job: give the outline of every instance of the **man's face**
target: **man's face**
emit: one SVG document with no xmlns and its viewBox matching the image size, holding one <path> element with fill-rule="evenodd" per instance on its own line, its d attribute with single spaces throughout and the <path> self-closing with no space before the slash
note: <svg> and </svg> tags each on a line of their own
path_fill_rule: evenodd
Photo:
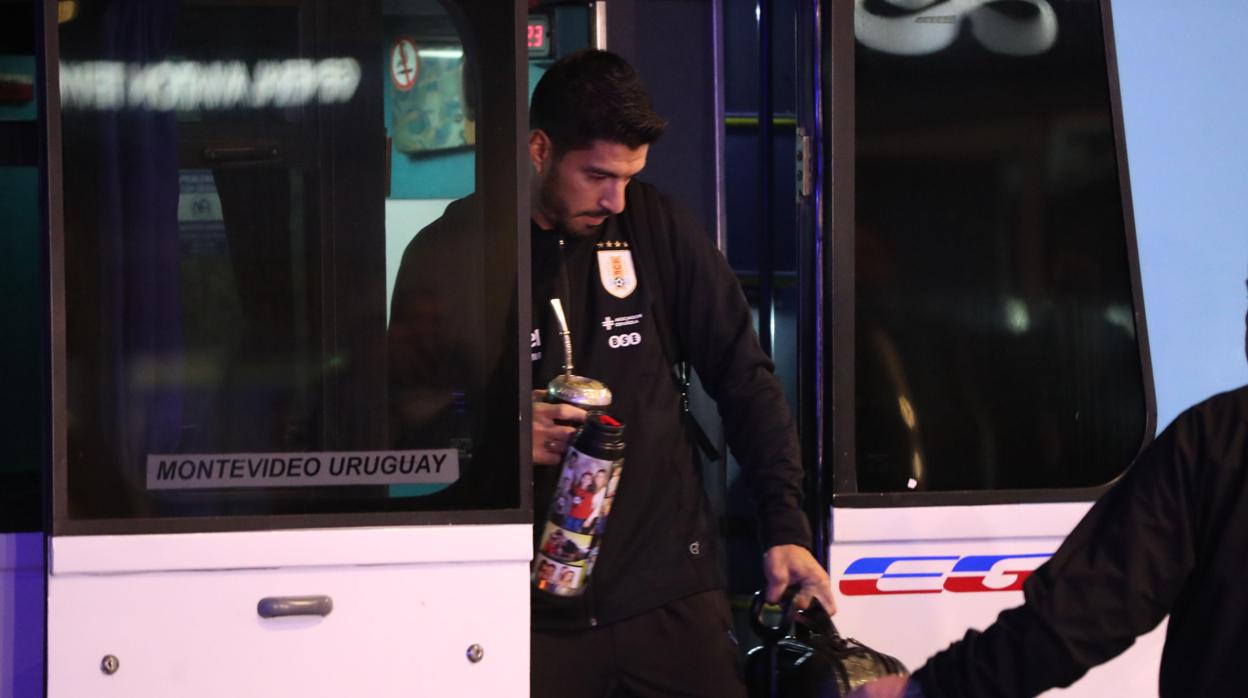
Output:
<svg viewBox="0 0 1248 698">
<path fill-rule="evenodd" d="M 625 205 L 624 190 L 629 181 L 645 167 L 648 150 L 648 144 L 634 149 L 620 143 L 596 140 L 589 147 L 556 155 L 545 132 L 536 129 L 530 137 L 530 155 L 536 174 L 534 185 L 537 189 L 533 207 L 533 219 L 544 229 L 553 229 L 564 234 L 582 236 L 592 234 L 605 220 L 607 216 L 623 212 Z"/>
</svg>

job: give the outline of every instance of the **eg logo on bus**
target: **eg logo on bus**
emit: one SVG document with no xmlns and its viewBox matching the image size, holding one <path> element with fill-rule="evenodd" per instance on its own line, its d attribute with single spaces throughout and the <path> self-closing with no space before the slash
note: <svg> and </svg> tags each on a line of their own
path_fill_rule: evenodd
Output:
<svg viewBox="0 0 1248 698">
<path fill-rule="evenodd" d="M 864 557 L 855 560 L 846 567 L 840 579 L 839 588 L 841 594 L 848 596 L 876 595 L 987 592 L 1020 591 L 1025 580 L 1052 553 L 1001 555 Z"/>
</svg>

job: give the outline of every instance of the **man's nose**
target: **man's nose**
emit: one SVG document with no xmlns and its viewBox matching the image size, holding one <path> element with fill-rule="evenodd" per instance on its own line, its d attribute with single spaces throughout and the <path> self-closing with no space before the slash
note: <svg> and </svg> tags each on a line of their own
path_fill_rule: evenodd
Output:
<svg viewBox="0 0 1248 698">
<path fill-rule="evenodd" d="M 608 183 L 606 188 L 599 202 L 599 206 L 613 214 L 619 214 L 625 209 L 625 192 L 626 182 L 622 181 Z"/>
</svg>

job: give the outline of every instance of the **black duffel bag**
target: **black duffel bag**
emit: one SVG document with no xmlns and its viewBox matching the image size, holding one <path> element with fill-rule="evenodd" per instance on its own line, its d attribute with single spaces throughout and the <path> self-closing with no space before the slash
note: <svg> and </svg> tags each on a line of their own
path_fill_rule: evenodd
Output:
<svg viewBox="0 0 1248 698">
<path fill-rule="evenodd" d="M 808 609 L 799 611 L 793 601 L 799 587 L 793 586 L 786 591 L 780 602 L 780 622 L 774 626 L 764 622 L 765 603 L 762 591 L 755 594 L 751 609 L 751 625 L 764 643 L 748 652 L 746 663 L 746 679 L 751 698 L 840 698 L 867 682 L 889 675 L 907 673 L 905 666 L 897 659 L 874 650 L 851 638 L 842 638 L 829 616 L 817 599 L 812 599 Z"/>
</svg>

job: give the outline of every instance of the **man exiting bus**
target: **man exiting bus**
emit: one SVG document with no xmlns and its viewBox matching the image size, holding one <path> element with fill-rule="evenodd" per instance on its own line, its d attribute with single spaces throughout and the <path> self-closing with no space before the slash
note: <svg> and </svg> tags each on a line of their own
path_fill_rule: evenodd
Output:
<svg viewBox="0 0 1248 698">
<path fill-rule="evenodd" d="M 654 188 L 635 180 L 664 127 L 634 69 L 615 54 L 590 49 L 551 65 L 535 89 L 530 112 L 532 306 L 531 329 L 533 386 L 544 387 L 561 369 L 557 326 L 548 301 L 560 298 L 574 339 L 576 372 L 603 382 L 614 392 L 610 414 L 625 424 L 626 462 L 587 591 L 579 597 L 559 597 L 534 589 L 532 605 L 532 692 L 534 696 L 744 696 L 717 540 L 674 365 L 688 361 L 716 401 L 726 435 L 757 500 L 769 596 L 777 600 L 787 585 L 800 584 L 799 605 L 813 596 L 834 609 L 829 578 L 810 552 L 810 531 L 801 506 L 802 469 L 794 425 L 771 362 L 759 346 L 746 298 L 725 260 L 693 219 Z M 538 401 L 533 402 L 534 509 L 539 518 L 546 512 L 560 464 L 582 410 Z M 473 231 L 472 203 L 455 202 L 412 243 L 431 249 Z M 391 364 L 412 355 L 403 337 L 419 332 L 400 315 L 415 305 L 400 298 L 404 288 L 420 283 L 406 256 L 396 285 Z M 392 388 L 392 396 L 418 390 L 418 380 Z"/>
</svg>

